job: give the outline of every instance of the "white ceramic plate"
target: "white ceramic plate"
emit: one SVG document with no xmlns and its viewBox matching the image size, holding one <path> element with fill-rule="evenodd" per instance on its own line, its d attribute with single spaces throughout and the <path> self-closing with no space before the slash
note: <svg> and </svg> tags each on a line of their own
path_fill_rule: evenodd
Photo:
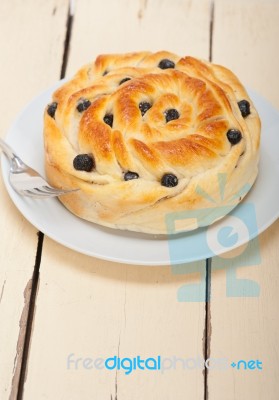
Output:
<svg viewBox="0 0 279 400">
<path fill-rule="evenodd" d="M 174 235 L 171 239 L 104 228 L 82 220 L 76 217 L 66 210 L 57 199 L 37 200 L 17 195 L 10 186 L 8 179 L 9 165 L 4 156 L 1 161 L 4 182 L 11 199 L 26 219 L 38 229 L 54 240 L 65 246 L 87 255 L 116 262 L 144 265 L 160 265 L 179 264 L 208 258 L 216 254 L 222 254 L 247 242 L 263 231 L 279 217 L 279 114 L 269 103 L 256 93 L 249 91 L 260 114 L 262 121 L 262 136 L 260 172 L 256 183 L 243 202 L 226 217 L 207 228 L 201 228 L 189 233 Z M 60 82 L 33 100 L 22 112 L 17 118 L 8 133 L 6 139 L 24 161 L 44 175 L 43 130 L 43 110 L 50 101 L 52 92 L 62 83 Z"/>
</svg>

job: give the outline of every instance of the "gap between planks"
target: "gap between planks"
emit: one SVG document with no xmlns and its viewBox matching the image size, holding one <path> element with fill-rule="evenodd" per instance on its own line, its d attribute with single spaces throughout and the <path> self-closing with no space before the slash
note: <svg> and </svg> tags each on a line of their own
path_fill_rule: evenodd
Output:
<svg viewBox="0 0 279 400">
<path fill-rule="evenodd" d="M 211 287 L 212 271 L 211 266 L 212 260 L 211 258 L 206 260 L 206 271 L 205 294 L 205 322 L 203 342 L 204 346 L 204 360 L 207 361 L 210 357 L 210 349 L 212 329 L 211 320 L 211 302 L 210 304 L 211 296 Z M 210 4 L 210 14 L 209 37 L 209 61 L 212 62 L 213 56 L 213 43 L 214 25 L 215 9 L 215 5 L 214 0 L 212 0 Z M 205 365 L 204 370 L 204 400 L 209 400 L 208 380 L 209 376 L 209 371 Z"/>
<path fill-rule="evenodd" d="M 34 269 L 32 278 L 31 283 L 31 291 L 27 318 L 22 356 L 22 361 L 20 367 L 19 381 L 18 384 L 17 400 L 21 400 L 23 396 L 24 385 L 26 374 L 27 368 L 27 364 L 29 349 L 31 338 L 33 322 L 36 301 L 36 297 L 38 289 L 39 281 L 39 272 L 40 268 L 43 245 L 44 237 L 43 233 L 38 232 L 38 241 L 37 250 Z M 13 400 L 12 395 L 9 400 Z"/>
</svg>

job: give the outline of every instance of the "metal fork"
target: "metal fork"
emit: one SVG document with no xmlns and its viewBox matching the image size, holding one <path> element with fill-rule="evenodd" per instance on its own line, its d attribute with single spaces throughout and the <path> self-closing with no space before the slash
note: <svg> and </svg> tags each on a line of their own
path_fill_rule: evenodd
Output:
<svg viewBox="0 0 279 400">
<path fill-rule="evenodd" d="M 64 190 L 55 188 L 49 185 L 45 179 L 36 171 L 24 163 L 18 155 L 14 151 L 9 145 L 0 138 L 0 146 L 10 163 L 10 167 L 9 180 L 11 185 L 15 191 L 21 195 L 30 197 L 35 198 L 44 198 L 60 196 L 74 191 L 79 190 L 79 189 Z"/>
</svg>

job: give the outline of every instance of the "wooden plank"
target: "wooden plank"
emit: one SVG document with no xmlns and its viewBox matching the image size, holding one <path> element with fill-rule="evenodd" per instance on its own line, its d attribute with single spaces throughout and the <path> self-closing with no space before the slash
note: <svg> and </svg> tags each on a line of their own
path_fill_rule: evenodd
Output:
<svg viewBox="0 0 279 400">
<path fill-rule="evenodd" d="M 259 248 L 255 241 L 251 251 L 247 256 L 245 263 L 237 269 L 230 263 L 225 263 L 226 269 L 216 269 L 220 263 L 216 257 L 212 262 L 212 296 L 210 307 L 212 333 L 209 339 L 211 357 L 225 357 L 232 363 L 241 360 L 258 360 L 263 363 L 261 371 L 258 364 L 250 364 L 255 370 L 244 369 L 244 363 L 231 367 L 224 371 L 208 370 L 208 399 L 222 400 L 225 394 L 225 400 L 264 399 L 276 400 L 279 395 L 279 386 L 277 376 L 279 366 L 278 351 L 278 313 L 277 306 L 279 299 L 278 289 L 279 279 L 279 254 L 278 250 L 279 232 L 279 223 L 278 221 L 259 237 Z M 278 74 L 279 58 L 275 56 L 279 34 L 279 5 L 277 1 L 269 1 L 251 0 L 247 2 L 236 0 L 232 2 L 220 0 L 216 0 L 214 16 L 213 62 L 223 63 L 236 72 L 246 84 L 257 90 L 279 108 L 279 90 L 278 80 L 270 78 Z M 251 282 L 243 281 L 242 289 L 236 279 L 245 279 Z M 260 260 L 255 257 L 259 249 Z"/>
<path fill-rule="evenodd" d="M 278 248 L 279 230 L 279 225 L 278 221 L 260 236 L 260 250 L 261 262 L 254 265 L 240 266 L 236 271 L 231 267 L 221 270 L 215 270 L 212 275 L 212 297 L 210 308 L 212 331 L 210 341 L 210 357 L 216 358 L 220 357 L 228 359 L 229 368 L 223 371 L 209 370 L 208 377 L 208 387 L 209 399 L 222 400 L 225 392 L 227 400 L 243 400 L 249 398 L 260 400 L 266 398 L 273 400 L 278 399 L 279 389 L 277 374 L 279 361 L 278 356 L 278 337 L 279 329 L 277 316 L 279 273 L 279 252 Z M 244 369 L 244 363 L 240 363 L 237 367 L 232 368 L 229 364 L 240 361 L 259 360 L 262 364 L 262 370 L 255 368 L 255 370 Z M 236 291 L 244 278 L 246 285 L 241 288 L 242 294 Z M 228 285 L 235 291 L 229 295 L 242 297 L 228 297 Z M 232 276 L 233 269 L 239 283 Z M 212 263 L 214 269 L 216 261 L 214 258 Z M 247 263 L 253 254 L 246 258 Z"/>
<path fill-rule="evenodd" d="M 80 360 L 76 366 L 72 362 L 67 369 L 67 358 L 72 354 L 72 359 L 84 358 L 129 357 L 140 356 L 144 358 L 160 355 L 166 357 L 177 358 L 203 358 L 203 342 L 205 311 L 204 300 L 194 302 L 178 301 L 178 290 L 185 284 L 198 283 L 201 278 L 200 274 L 185 274 L 181 271 L 174 271 L 169 267 L 154 267 L 130 266 L 98 260 L 67 250 L 46 237 L 42 260 L 40 281 L 28 368 L 28 373 L 24 393 L 26 399 L 44 398 L 49 399 L 143 399 L 160 398 L 181 400 L 185 398 L 203 399 L 203 372 L 201 368 L 184 371 L 177 360 L 177 368 L 163 372 L 154 371 L 136 371 L 126 376 L 123 370 L 117 371 L 86 369 Z M 146 49 L 155 50 L 165 48 L 184 54 L 191 52 L 208 59 L 209 47 L 210 1 L 193 2 L 186 0 L 177 1 L 174 8 L 169 1 L 145 1 L 141 2 L 124 0 L 113 2 L 107 0 L 100 2 L 83 0 L 76 3 L 70 50 L 69 67 L 66 72 L 70 75 L 83 64 L 93 59 L 98 53 L 117 52 Z"/>
<path fill-rule="evenodd" d="M 29 0 L 22 2 L 18 0 L 12 0 L 8 2 L 0 2 L 0 38 L 1 64 L 0 85 L 2 94 L 0 101 L 1 110 L 0 129 L 3 138 L 12 121 L 25 105 L 36 95 L 57 79 L 61 66 L 61 56 L 63 52 L 63 46 L 68 5 L 66 0 L 58 3 L 53 0 L 46 2 L 41 0 L 36 2 Z M 16 399 L 25 333 L 25 329 L 32 283 L 31 279 L 35 263 L 37 244 L 37 232 L 20 214 L 10 200 L 5 191 L 1 176 L 0 189 L 1 204 L 0 211 L 0 234 L 1 238 L 0 267 L 0 399 Z"/>
<path fill-rule="evenodd" d="M 187 0 L 176 0 L 175 4 L 167 0 L 130 0 L 114 2 L 107 0 L 100 2 L 88 0 L 76 1 L 75 14 L 75 22 L 73 28 L 73 40 L 70 47 L 70 57 L 67 70 L 67 74 L 72 74 L 82 65 L 94 59 L 98 54 L 107 53 L 116 53 L 146 50 L 154 51 L 165 50 L 171 51 L 182 56 L 187 54 L 208 59 L 209 53 L 210 0 L 193 1 Z"/>
<path fill-rule="evenodd" d="M 269 1 L 255 0 L 244 1 L 215 0 L 215 4 L 213 38 L 213 61 L 225 65 L 236 73 L 244 83 L 266 97 L 275 107 L 279 108 L 279 100 L 278 96 L 279 86 L 279 82 L 277 78 L 277 72 L 279 69 L 279 58 L 275 56 L 278 45 L 279 31 L 279 9 L 277 0 L 267 0 Z"/>
</svg>

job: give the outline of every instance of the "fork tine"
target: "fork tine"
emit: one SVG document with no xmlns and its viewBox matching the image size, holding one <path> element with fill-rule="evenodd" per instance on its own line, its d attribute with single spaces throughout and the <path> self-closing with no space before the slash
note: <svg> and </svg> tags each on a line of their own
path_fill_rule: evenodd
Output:
<svg viewBox="0 0 279 400">
<path fill-rule="evenodd" d="M 54 195 L 34 189 L 30 190 L 26 189 L 25 190 L 21 190 L 19 193 L 22 195 L 35 198 L 40 198 L 53 197 Z"/>
<path fill-rule="evenodd" d="M 50 193 L 54 193 L 52 194 L 59 193 L 67 193 L 71 191 L 72 190 L 66 190 L 54 188 L 50 186 L 42 186 L 42 189 L 47 192 Z"/>
<path fill-rule="evenodd" d="M 45 189 L 45 191 L 43 190 L 40 191 L 47 193 L 49 195 L 58 196 L 78 191 L 80 189 L 59 189 L 48 186 L 44 186 L 41 188 Z"/>
<path fill-rule="evenodd" d="M 40 198 L 55 197 L 60 196 L 64 194 L 69 193 L 69 191 L 61 190 L 55 190 L 54 187 L 51 191 L 39 188 L 33 188 L 35 189 L 30 189 L 22 190 L 21 193 L 23 195 L 35 198 Z"/>
<path fill-rule="evenodd" d="M 41 195 L 45 195 L 49 196 L 52 195 L 57 196 L 61 194 L 66 192 L 62 190 L 58 190 L 53 188 L 52 190 L 48 189 L 46 189 L 46 187 L 42 186 L 44 187 L 40 187 L 32 189 L 32 190 L 35 194 L 37 193 Z"/>
</svg>

